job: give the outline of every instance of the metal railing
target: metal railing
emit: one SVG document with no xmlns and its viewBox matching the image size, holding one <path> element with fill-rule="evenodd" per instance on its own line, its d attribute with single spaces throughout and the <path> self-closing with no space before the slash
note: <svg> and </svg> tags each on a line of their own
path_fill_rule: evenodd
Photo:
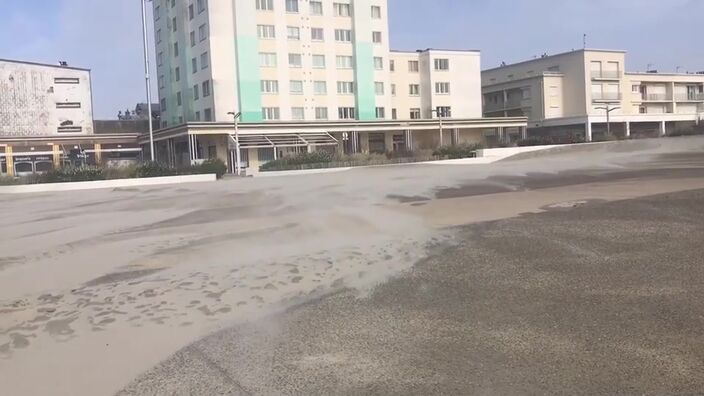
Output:
<svg viewBox="0 0 704 396">
<path fill-rule="evenodd" d="M 642 100 L 647 101 L 668 101 L 672 99 L 670 98 L 669 98 L 667 94 L 645 94 L 643 95 L 642 96 Z"/>
<path fill-rule="evenodd" d="M 704 93 L 689 93 L 687 94 L 679 94 L 674 97 L 678 101 L 704 101 Z"/>
<path fill-rule="evenodd" d="M 620 71 L 592 71 L 591 74 L 592 79 L 620 79 L 622 75 Z"/>
<path fill-rule="evenodd" d="M 591 98 L 595 101 L 619 101 L 623 98 L 621 93 L 612 93 L 606 92 L 608 93 L 593 93 Z"/>
</svg>

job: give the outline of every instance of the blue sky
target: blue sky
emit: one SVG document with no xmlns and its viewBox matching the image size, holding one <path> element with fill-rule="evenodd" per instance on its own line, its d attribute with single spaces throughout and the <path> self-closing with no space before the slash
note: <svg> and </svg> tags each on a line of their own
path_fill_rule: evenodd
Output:
<svg viewBox="0 0 704 396">
<path fill-rule="evenodd" d="M 546 52 L 550 54 L 582 47 L 582 35 L 588 33 L 588 46 L 594 48 L 623 49 L 629 51 L 626 68 L 631 71 L 645 70 L 647 63 L 662 71 L 673 71 L 678 67 L 691 71 L 704 70 L 704 52 L 701 48 L 701 19 L 704 14 L 704 0 L 389 0 L 392 49 L 444 48 L 481 50 L 484 67 L 494 67 L 505 61 L 509 63 L 528 59 Z M 64 59 L 73 65 L 92 69 L 95 115 L 97 119 L 114 118 L 118 110 L 133 106 L 144 98 L 141 37 L 140 0 L 0 0 L 3 11 L 0 26 L 0 58 L 20 59 L 51 63 Z"/>
</svg>

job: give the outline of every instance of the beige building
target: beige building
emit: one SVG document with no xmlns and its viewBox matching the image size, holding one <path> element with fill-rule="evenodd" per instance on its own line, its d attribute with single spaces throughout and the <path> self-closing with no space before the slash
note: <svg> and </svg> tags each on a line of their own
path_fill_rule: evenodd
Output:
<svg viewBox="0 0 704 396">
<path fill-rule="evenodd" d="M 608 120 L 614 134 L 622 136 L 651 136 L 664 135 L 673 131 L 690 129 L 698 125 L 704 115 L 704 74 L 649 73 L 626 73 L 626 52 L 620 51 L 586 49 L 548 56 L 482 71 L 482 87 L 484 115 L 488 117 L 507 116 L 527 116 L 530 134 L 563 137 L 581 137 L 588 141 L 606 134 Z"/>
</svg>

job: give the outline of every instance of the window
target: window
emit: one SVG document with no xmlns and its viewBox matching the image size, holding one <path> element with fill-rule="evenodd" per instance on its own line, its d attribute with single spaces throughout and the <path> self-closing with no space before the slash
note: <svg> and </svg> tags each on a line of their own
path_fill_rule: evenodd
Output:
<svg viewBox="0 0 704 396">
<path fill-rule="evenodd" d="M 175 79 L 176 82 L 179 82 L 180 80 L 180 67 L 176 67 L 174 71 Z"/>
<path fill-rule="evenodd" d="M 380 96 L 383 95 L 384 95 L 384 83 L 382 82 L 375 82 L 375 94 Z"/>
<path fill-rule="evenodd" d="M 79 84 L 80 80 L 78 78 L 60 77 L 56 77 L 58 78 L 54 78 L 54 83 L 57 84 Z"/>
<path fill-rule="evenodd" d="M 161 29 L 158 29 L 156 33 L 156 41 L 157 43 L 161 43 L 162 40 L 161 35 Z"/>
<path fill-rule="evenodd" d="M 204 121 L 208 122 L 211 121 L 212 121 L 212 110 L 209 108 L 205 109 L 204 110 Z"/>
<path fill-rule="evenodd" d="M 286 0 L 286 12 L 293 13 L 298 13 L 299 11 L 299 1 L 297 0 Z"/>
<path fill-rule="evenodd" d="M 60 102 L 56 103 L 56 108 L 59 109 L 80 109 L 81 107 L 81 103 L 79 102 Z"/>
<path fill-rule="evenodd" d="M 166 100 L 164 97 L 160 102 L 160 111 L 165 112 L 166 110 Z"/>
<path fill-rule="evenodd" d="M 263 67 L 276 67 L 277 65 L 277 58 L 276 53 L 260 53 L 260 66 Z"/>
<path fill-rule="evenodd" d="M 350 4 L 339 3 L 335 3 L 333 4 L 335 16 L 348 17 L 352 16 L 351 15 L 351 8 Z"/>
<path fill-rule="evenodd" d="M 280 111 L 278 107 L 264 107 L 266 108 L 262 108 L 262 116 L 264 120 L 279 120 L 280 118 Z"/>
<path fill-rule="evenodd" d="M 336 41 L 341 42 L 351 42 L 352 40 L 352 31 L 350 30 L 340 29 L 336 29 L 335 32 L 335 37 Z"/>
<path fill-rule="evenodd" d="M 311 28 L 311 39 L 314 41 L 324 41 L 324 29 L 320 28 Z"/>
<path fill-rule="evenodd" d="M 207 69 L 209 66 L 209 56 L 208 52 L 204 52 L 206 53 L 201 54 L 200 58 L 201 66 L 201 70 Z"/>
<path fill-rule="evenodd" d="M 436 111 L 436 115 L 439 117 L 451 117 L 451 108 L 447 106 L 438 106 L 435 111 Z"/>
<path fill-rule="evenodd" d="M 192 73 L 194 74 L 198 71 L 198 67 L 197 58 L 192 58 Z"/>
<path fill-rule="evenodd" d="M 317 95 L 323 95 L 327 94 L 327 85 L 326 81 L 314 81 L 314 93 Z"/>
<path fill-rule="evenodd" d="M 522 99 L 525 100 L 530 99 L 532 94 L 531 87 L 524 87 L 522 90 Z"/>
<path fill-rule="evenodd" d="M 193 95 L 194 101 L 200 100 L 199 99 L 199 85 L 197 84 L 193 86 Z"/>
<path fill-rule="evenodd" d="M 435 83 L 435 93 L 438 94 L 442 94 L 447 95 L 445 94 L 450 94 L 450 83 L 448 82 L 439 82 Z"/>
<path fill-rule="evenodd" d="M 638 85 L 634 84 L 633 86 L 632 84 L 632 92 L 635 93 L 640 93 L 640 85 Z"/>
<path fill-rule="evenodd" d="M 313 68 L 325 68 L 326 64 L 325 55 L 312 55 L 312 58 Z"/>
<path fill-rule="evenodd" d="M 408 61 L 408 71 L 411 72 L 419 72 L 419 61 L 410 60 L 412 61 Z"/>
<path fill-rule="evenodd" d="M 392 72 L 396 71 L 395 70 L 395 62 L 394 60 L 390 60 L 389 63 L 391 73 Z"/>
<path fill-rule="evenodd" d="M 175 32 L 177 31 L 177 20 L 175 16 L 173 19 L 172 17 L 172 31 Z"/>
<path fill-rule="evenodd" d="M 190 43 L 191 47 L 194 47 L 196 44 L 196 38 L 195 31 L 191 31 L 190 34 Z"/>
<path fill-rule="evenodd" d="M 206 4 L 207 0 L 197 0 L 198 12 L 199 14 L 205 11 L 206 7 Z"/>
<path fill-rule="evenodd" d="M 259 10 L 266 10 L 271 11 L 274 9 L 273 4 L 273 0 L 256 0 L 256 9 Z"/>
<path fill-rule="evenodd" d="M 420 85 L 416 84 L 413 84 L 409 85 L 409 95 L 412 96 L 418 96 L 420 93 Z"/>
<path fill-rule="evenodd" d="M 262 39 L 271 39 L 275 38 L 275 26 L 271 25 L 258 25 L 257 28 L 258 33 L 258 37 Z"/>
<path fill-rule="evenodd" d="M 293 94 L 303 94 L 303 81 L 299 80 L 291 80 L 290 83 L 290 93 Z"/>
<path fill-rule="evenodd" d="M 395 96 L 396 94 L 396 84 L 391 84 L 391 92 L 392 96 Z"/>
<path fill-rule="evenodd" d="M 302 67 L 302 54 L 291 53 L 288 55 L 289 61 L 289 67 L 299 68 Z"/>
<path fill-rule="evenodd" d="M 291 110 L 292 120 L 304 120 L 305 118 L 305 111 L 303 107 L 292 107 Z"/>
<path fill-rule="evenodd" d="M 262 80 L 261 83 L 261 89 L 262 93 L 273 94 L 279 93 L 279 86 L 278 81 L 274 80 Z"/>
<path fill-rule="evenodd" d="M 290 40 L 300 40 L 300 28 L 291 26 L 287 26 L 287 38 Z"/>
<path fill-rule="evenodd" d="M 376 107 L 375 112 L 376 110 L 376 118 L 379 119 L 384 119 L 385 117 L 385 108 L 383 107 Z"/>
<path fill-rule="evenodd" d="M 438 71 L 445 71 L 449 70 L 449 59 L 435 59 L 434 62 L 435 70 Z"/>
<path fill-rule="evenodd" d="M 160 75 L 158 78 L 158 84 L 160 89 L 164 89 L 165 87 L 165 79 L 164 75 Z"/>
<path fill-rule="evenodd" d="M 321 1 L 310 1 L 310 14 L 313 15 L 319 16 L 323 15 L 323 6 Z"/>
<path fill-rule="evenodd" d="M 209 81 L 204 81 L 202 84 L 202 96 L 205 97 L 209 97 L 211 93 L 210 85 L 210 81 L 208 80 Z"/>
<path fill-rule="evenodd" d="M 381 7 L 377 6 L 372 6 L 371 9 L 371 15 L 373 19 L 381 19 Z"/>
<path fill-rule="evenodd" d="M 201 115 L 200 111 L 196 111 L 195 114 L 195 121 L 201 121 Z"/>
<path fill-rule="evenodd" d="M 181 106 L 182 104 L 182 97 L 181 92 L 177 92 L 176 96 L 177 106 Z"/>
<path fill-rule="evenodd" d="M 413 108 L 411 109 L 410 110 L 410 119 L 420 119 L 421 117 L 421 113 L 419 108 Z"/>
<path fill-rule="evenodd" d="M 179 51 L 178 42 L 177 42 L 173 44 L 173 53 L 175 58 L 177 58 L 179 55 Z"/>
<path fill-rule="evenodd" d="M 336 64 L 338 69 L 349 69 L 353 68 L 353 57 L 351 56 L 337 56 L 336 59 Z"/>
<path fill-rule="evenodd" d="M 207 39 L 208 35 L 207 25 L 205 24 L 204 24 L 199 27 L 199 39 L 201 42 Z"/>
<path fill-rule="evenodd" d="M 392 108 L 392 120 L 396 120 L 397 118 L 397 110 L 396 108 Z"/>
<path fill-rule="evenodd" d="M 326 107 L 316 107 L 315 110 L 315 116 L 316 120 L 327 120 L 328 118 L 328 108 Z"/>
<path fill-rule="evenodd" d="M 154 17 L 155 21 L 159 20 L 160 18 L 160 6 L 156 6 L 154 10 Z"/>
<path fill-rule="evenodd" d="M 337 84 L 337 90 L 338 94 L 354 94 L 354 83 L 352 82 L 348 82 L 338 81 Z"/>
<path fill-rule="evenodd" d="M 194 5 L 192 4 L 191 3 L 188 7 L 189 20 L 193 20 L 195 15 Z"/>
<path fill-rule="evenodd" d="M 378 44 L 382 43 L 382 33 L 380 32 L 374 31 L 376 32 L 372 32 L 372 39 L 373 43 Z"/>
<path fill-rule="evenodd" d="M 163 52 L 159 52 L 159 54 L 157 56 L 157 62 L 158 66 L 162 66 L 163 64 Z"/>
<path fill-rule="evenodd" d="M 383 64 L 383 58 L 381 57 L 374 57 L 374 66 L 376 70 L 382 70 L 384 69 Z"/>
<path fill-rule="evenodd" d="M 338 110 L 338 118 L 342 120 L 347 119 L 355 119 L 355 108 L 353 107 L 339 107 Z"/>
</svg>

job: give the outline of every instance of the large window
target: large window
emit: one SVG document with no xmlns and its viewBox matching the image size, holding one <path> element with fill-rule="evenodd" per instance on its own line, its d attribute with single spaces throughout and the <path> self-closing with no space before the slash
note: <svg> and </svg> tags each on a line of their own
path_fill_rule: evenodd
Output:
<svg viewBox="0 0 704 396">
<path fill-rule="evenodd" d="M 326 107 L 316 107 L 315 110 L 315 116 L 316 120 L 327 120 L 328 118 L 328 108 Z"/>
<path fill-rule="evenodd" d="M 257 28 L 258 33 L 258 37 L 262 39 L 274 39 L 275 37 L 275 26 L 273 25 L 258 25 Z"/>
<path fill-rule="evenodd" d="M 323 15 L 323 5 L 321 1 L 310 1 L 310 14 L 312 15 L 316 15 L 318 16 Z"/>
<path fill-rule="evenodd" d="M 299 11 L 299 1 L 297 0 L 286 0 L 286 12 L 293 13 L 298 13 Z"/>
<path fill-rule="evenodd" d="M 438 82 L 436 83 L 435 84 L 435 93 L 438 94 L 450 94 L 450 83 L 448 82 Z"/>
<path fill-rule="evenodd" d="M 295 120 L 304 120 L 305 118 L 305 111 L 303 107 L 292 107 L 291 110 L 292 119 Z"/>
<path fill-rule="evenodd" d="M 326 81 L 314 81 L 314 93 L 317 95 L 323 95 L 327 94 L 327 85 Z"/>
<path fill-rule="evenodd" d="M 198 12 L 199 14 L 205 11 L 207 4 L 207 0 L 197 0 L 197 4 Z"/>
<path fill-rule="evenodd" d="M 209 97 L 211 94 L 211 89 L 210 82 L 209 80 L 202 82 L 202 96 L 205 97 Z"/>
<path fill-rule="evenodd" d="M 271 94 L 277 94 L 279 91 L 279 86 L 278 81 L 274 80 L 262 80 L 261 83 L 261 91 L 262 93 Z"/>
<path fill-rule="evenodd" d="M 421 112 L 419 108 L 413 108 L 411 109 L 410 110 L 410 119 L 420 119 L 421 117 Z"/>
<path fill-rule="evenodd" d="M 273 0 L 256 0 L 256 9 L 259 10 L 265 10 L 272 11 L 274 8 L 273 4 Z"/>
<path fill-rule="evenodd" d="M 375 94 L 379 96 L 385 95 L 384 94 L 384 83 L 382 82 L 375 82 Z"/>
<path fill-rule="evenodd" d="M 300 40 L 300 27 L 288 26 L 287 29 L 287 38 L 290 40 Z"/>
<path fill-rule="evenodd" d="M 352 16 L 351 15 L 351 5 L 347 3 L 334 3 L 333 5 L 335 13 L 335 16 L 348 17 Z"/>
<path fill-rule="evenodd" d="M 374 57 L 374 66 L 376 70 L 382 70 L 384 69 L 383 62 L 383 58 L 381 57 Z"/>
<path fill-rule="evenodd" d="M 204 52 L 200 57 L 201 66 L 201 70 L 207 69 L 209 66 L 209 56 L 208 52 Z"/>
<path fill-rule="evenodd" d="M 379 119 L 385 119 L 386 117 L 385 112 L 385 108 L 383 107 L 376 107 L 375 111 L 376 113 L 376 118 Z"/>
<path fill-rule="evenodd" d="M 268 53 L 262 52 L 264 53 L 260 53 L 260 66 L 263 67 L 276 67 L 277 65 L 277 58 L 276 53 Z"/>
<path fill-rule="evenodd" d="M 339 107 L 338 110 L 338 118 L 342 120 L 349 119 L 354 119 L 356 118 L 355 113 L 355 108 L 353 107 Z"/>
<path fill-rule="evenodd" d="M 449 59 L 436 59 L 434 60 L 435 70 L 438 71 L 445 71 L 449 70 Z"/>
<path fill-rule="evenodd" d="M 451 117 L 451 108 L 448 106 L 437 106 L 435 112 L 436 110 L 436 115 L 439 117 Z"/>
<path fill-rule="evenodd" d="M 324 29 L 322 28 L 311 28 L 311 39 L 314 41 L 324 41 Z"/>
<path fill-rule="evenodd" d="M 312 55 L 312 60 L 313 68 L 325 68 L 326 66 L 326 60 L 325 55 Z"/>
<path fill-rule="evenodd" d="M 264 120 L 279 120 L 280 118 L 280 109 L 277 107 L 266 107 L 262 108 L 262 116 Z"/>
<path fill-rule="evenodd" d="M 335 32 L 335 37 L 336 41 L 341 42 L 351 42 L 352 40 L 352 31 L 350 30 L 340 29 L 336 29 Z"/>
<path fill-rule="evenodd" d="M 419 61 L 410 60 L 412 61 L 408 61 L 408 71 L 411 72 L 419 72 Z"/>
<path fill-rule="evenodd" d="M 371 9 L 371 15 L 373 19 L 381 19 L 381 7 L 377 6 L 372 6 Z"/>
<path fill-rule="evenodd" d="M 199 85 L 197 84 L 193 86 L 193 95 L 194 101 L 200 100 L 199 99 Z"/>
<path fill-rule="evenodd" d="M 349 69 L 353 68 L 353 57 L 351 56 L 337 56 L 336 59 L 336 64 L 338 69 Z"/>
<path fill-rule="evenodd" d="M 373 43 L 377 44 L 381 44 L 382 42 L 382 33 L 377 31 L 373 31 L 375 32 L 372 32 L 372 39 Z"/>
<path fill-rule="evenodd" d="M 299 95 L 303 94 L 304 89 L 303 88 L 303 81 L 299 80 L 291 80 L 290 83 L 290 93 Z"/>
<path fill-rule="evenodd" d="M 337 90 L 338 94 L 354 94 L 354 82 L 337 81 Z"/>
<path fill-rule="evenodd" d="M 409 95 L 412 96 L 419 96 L 420 92 L 420 85 L 416 84 L 410 84 L 409 87 Z"/>
<path fill-rule="evenodd" d="M 302 55 L 297 53 L 291 53 L 287 56 L 289 57 L 289 66 L 291 67 L 298 68 L 302 67 Z"/>
<path fill-rule="evenodd" d="M 208 31 L 207 26 L 208 25 L 204 24 L 199 27 L 199 40 L 202 41 L 206 40 L 208 37 Z"/>
</svg>

